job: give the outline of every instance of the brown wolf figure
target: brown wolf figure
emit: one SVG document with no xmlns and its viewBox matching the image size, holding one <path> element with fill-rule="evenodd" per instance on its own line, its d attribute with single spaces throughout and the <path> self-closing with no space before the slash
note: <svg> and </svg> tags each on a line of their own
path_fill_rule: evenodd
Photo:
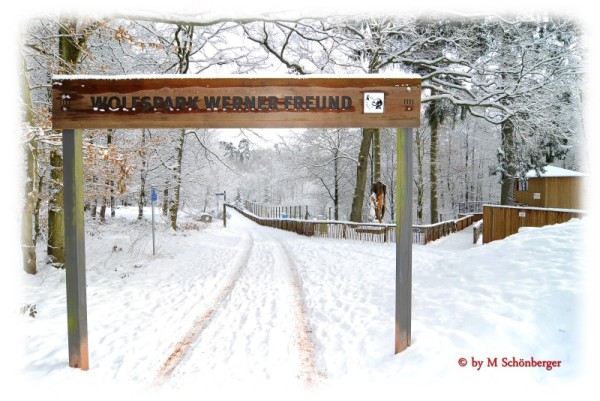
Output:
<svg viewBox="0 0 600 401">
<path fill-rule="evenodd" d="M 375 212 L 376 218 L 381 224 L 385 214 L 386 202 L 386 186 L 379 181 L 372 184 L 372 192 L 375 196 L 372 195 L 371 198 Z"/>
</svg>

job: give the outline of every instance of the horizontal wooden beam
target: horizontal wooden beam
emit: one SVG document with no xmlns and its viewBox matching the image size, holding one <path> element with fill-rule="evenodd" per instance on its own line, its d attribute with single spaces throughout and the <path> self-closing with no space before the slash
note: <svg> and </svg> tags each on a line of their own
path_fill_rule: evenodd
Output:
<svg viewBox="0 0 600 401">
<path fill-rule="evenodd" d="M 418 127 L 420 119 L 421 78 L 373 76 L 301 77 L 295 76 L 275 78 L 253 77 L 204 78 L 118 76 L 114 77 L 57 76 L 53 80 L 53 94 L 52 121 L 54 129 L 103 128 L 315 128 Z"/>
</svg>

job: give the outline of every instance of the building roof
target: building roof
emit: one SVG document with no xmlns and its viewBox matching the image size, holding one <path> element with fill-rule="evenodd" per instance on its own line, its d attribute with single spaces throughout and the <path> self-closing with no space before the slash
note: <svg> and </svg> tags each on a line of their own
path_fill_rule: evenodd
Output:
<svg viewBox="0 0 600 401">
<path fill-rule="evenodd" d="M 587 176 L 586 174 L 579 172 L 565 169 L 558 167 L 548 165 L 543 168 L 543 171 L 539 176 L 535 170 L 530 170 L 526 175 L 527 178 L 550 177 L 582 177 Z"/>
</svg>

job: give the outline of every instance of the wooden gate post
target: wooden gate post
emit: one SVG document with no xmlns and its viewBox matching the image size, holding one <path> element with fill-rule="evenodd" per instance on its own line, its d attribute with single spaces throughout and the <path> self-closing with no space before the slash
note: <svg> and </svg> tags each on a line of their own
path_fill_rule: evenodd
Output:
<svg viewBox="0 0 600 401">
<path fill-rule="evenodd" d="M 84 370 L 89 370 L 87 319 L 85 248 L 84 213 L 84 190 L 82 144 L 82 130 L 63 129 L 63 167 L 65 238 L 65 255 L 67 306 L 68 332 L 69 365 Z"/>
<path fill-rule="evenodd" d="M 397 128 L 397 153 L 396 212 L 396 294 L 395 317 L 395 354 L 405 350 L 411 343 L 411 308 L 412 286 L 412 163 L 413 129 Z"/>
</svg>

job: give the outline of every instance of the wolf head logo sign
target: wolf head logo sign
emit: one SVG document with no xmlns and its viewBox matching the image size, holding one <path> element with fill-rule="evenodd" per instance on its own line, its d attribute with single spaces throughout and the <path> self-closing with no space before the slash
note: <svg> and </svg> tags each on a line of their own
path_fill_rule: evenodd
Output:
<svg viewBox="0 0 600 401">
<path fill-rule="evenodd" d="M 365 93 L 364 98 L 364 113 L 384 113 L 384 93 Z"/>
</svg>

